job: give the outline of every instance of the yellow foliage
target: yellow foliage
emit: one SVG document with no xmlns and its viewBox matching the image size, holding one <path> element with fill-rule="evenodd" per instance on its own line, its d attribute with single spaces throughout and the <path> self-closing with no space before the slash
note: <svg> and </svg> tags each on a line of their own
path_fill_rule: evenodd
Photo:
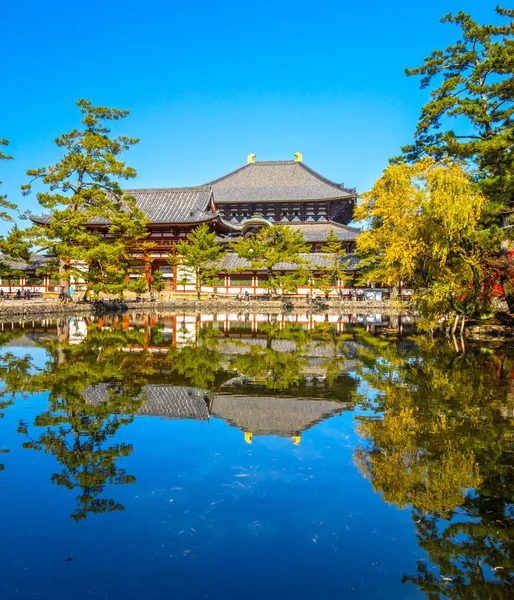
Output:
<svg viewBox="0 0 514 600">
<path fill-rule="evenodd" d="M 448 162 L 438 163 L 431 159 L 426 159 L 414 164 L 400 164 L 389 166 L 370 191 L 363 195 L 355 213 L 357 220 L 367 220 L 371 227 L 357 239 L 357 253 L 364 257 L 365 279 L 396 286 L 400 281 L 421 290 L 421 310 L 428 315 L 439 316 L 452 309 L 465 313 L 475 311 L 486 275 L 484 264 L 494 251 L 494 242 L 479 231 L 479 223 L 486 200 L 461 165 Z"/>
</svg>

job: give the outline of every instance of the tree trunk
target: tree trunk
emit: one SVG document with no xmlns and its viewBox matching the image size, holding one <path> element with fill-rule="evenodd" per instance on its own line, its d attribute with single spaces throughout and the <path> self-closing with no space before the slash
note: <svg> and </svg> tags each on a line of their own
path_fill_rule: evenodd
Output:
<svg viewBox="0 0 514 600">
<path fill-rule="evenodd" d="M 454 338 L 455 334 L 459 319 L 459 315 L 456 315 L 455 318 L 454 324 L 452 330 L 452 335 Z"/>
<path fill-rule="evenodd" d="M 61 277 L 61 273 L 65 273 L 66 271 L 66 265 L 65 261 L 60 260 L 59 263 L 59 285 L 60 289 L 59 291 L 62 289 L 65 294 L 69 294 L 70 286 L 70 284 L 69 279 L 65 279 Z"/>
</svg>

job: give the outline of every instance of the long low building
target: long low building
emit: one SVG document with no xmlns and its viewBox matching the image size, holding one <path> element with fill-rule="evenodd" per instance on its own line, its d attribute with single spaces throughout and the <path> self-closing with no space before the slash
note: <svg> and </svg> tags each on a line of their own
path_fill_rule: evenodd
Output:
<svg viewBox="0 0 514 600">
<path fill-rule="evenodd" d="M 308 257 L 314 268 L 324 262 L 321 253 L 329 232 L 333 231 L 351 256 L 360 230 L 350 225 L 357 196 L 356 190 L 327 179 L 305 164 L 300 153 L 295 153 L 295 160 L 277 161 L 255 161 L 255 154 L 248 157 L 247 164 L 215 180 L 199 186 L 182 188 L 130 189 L 124 191 L 133 197 L 150 222 L 148 226 L 148 239 L 154 246 L 145 266 L 141 267 L 149 281 L 156 271 L 162 272 L 168 291 L 193 291 L 194 285 L 180 285 L 182 277 L 176 268 L 169 265 L 167 258 L 174 243 L 185 239 L 194 228 L 204 223 L 217 235 L 217 240 L 227 247 L 237 238 L 255 235 L 261 228 L 276 224 L 282 224 L 302 233 L 310 252 Z M 229 252 L 224 265 L 226 272 L 221 274 L 222 284 L 214 288 L 206 288 L 206 292 L 235 294 L 241 292 L 264 293 L 258 282 L 267 275 L 249 269 L 234 274 L 234 269 L 244 267 L 244 261 Z M 91 228 L 107 231 L 108 220 L 96 217 L 90 224 Z M 31 216 L 34 222 L 44 226 L 50 219 L 49 215 Z M 350 280 L 356 263 L 353 258 L 348 267 Z M 283 271 L 294 269 L 294 265 L 280 265 Z M 49 286 L 56 285 L 50 281 L 42 283 Z"/>
</svg>

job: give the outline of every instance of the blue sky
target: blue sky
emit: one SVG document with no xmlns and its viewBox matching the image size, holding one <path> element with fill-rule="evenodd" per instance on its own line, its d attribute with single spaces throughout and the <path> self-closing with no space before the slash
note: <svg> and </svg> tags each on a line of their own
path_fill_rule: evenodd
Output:
<svg viewBox="0 0 514 600">
<path fill-rule="evenodd" d="M 302 152 L 306 163 L 324 175 L 361 192 L 369 188 L 401 146 L 411 141 L 419 110 L 429 93 L 419 90 L 418 80 L 404 76 L 404 68 L 417 66 L 430 51 L 454 42 L 458 33 L 454 25 L 438 23 L 442 15 L 463 9 L 482 22 L 496 21 L 494 10 L 497 0 L 433 0 L 421 4 L 411 0 L 352 2 L 346 0 L 230 2 L 204 2 L 91 0 L 87 2 L 20 0 L 4 4 L 1 9 L 3 58 L 0 70 L 0 138 L 7 137 L 15 160 L 0 165 L 1 190 L 21 206 L 38 213 L 36 195 L 21 199 L 19 189 L 26 169 L 51 164 L 61 156 L 52 139 L 80 124 L 75 101 L 82 96 L 96 103 L 131 110 L 131 115 L 115 131 L 142 139 L 126 156 L 126 160 L 139 171 L 131 187 L 155 187 L 199 185 L 245 164 L 248 153 L 257 153 L 257 160 L 290 159 L 296 151 Z"/>
</svg>

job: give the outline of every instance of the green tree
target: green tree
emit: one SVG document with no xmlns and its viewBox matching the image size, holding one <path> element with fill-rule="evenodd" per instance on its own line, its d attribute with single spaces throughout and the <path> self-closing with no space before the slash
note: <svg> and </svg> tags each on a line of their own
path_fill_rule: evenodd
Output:
<svg viewBox="0 0 514 600">
<path fill-rule="evenodd" d="M 336 286 L 338 280 L 344 280 L 349 263 L 344 243 L 338 239 L 333 226 L 329 231 L 325 245 L 320 249 L 326 256 L 327 262 L 326 266 L 322 267 L 319 273 L 320 288 L 329 290 Z"/>
<path fill-rule="evenodd" d="M 15 272 L 10 261 L 28 260 L 30 253 L 30 246 L 21 230 L 15 224 L 6 237 L 0 236 L 0 269 L 4 274 L 0 276 L 15 278 Z M 16 204 L 9 202 L 6 194 L 0 194 L 0 220 L 5 221 L 14 221 L 9 211 L 17 211 Z M 9 144 L 8 140 L 4 139 L 0 139 L 0 161 L 4 161 L 13 160 L 12 156 L 5 154 L 1 151 L 1 147 Z"/>
<path fill-rule="evenodd" d="M 4 221 L 12 221 L 12 217 L 10 215 L 7 211 L 16 209 L 16 205 L 12 203 L 7 200 L 7 195 L 0 195 L 0 208 L 3 209 L 0 213 L 0 219 Z M 8 161 L 13 159 L 12 155 L 4 154 L 1 149 L 2 146 L 7 147 L 9 143 L 7 139 L 0 139 L 0 160 Z M 2 183 L 0 180 L 0 185 Z"/>
<path fill-rule="evenodd" d="M 370 192 L 364 194 L 356 212 L 356 219 L 369 219 L 370 227 L 357 238 L 357 251 L 363 258 L 364 278 L 395 286 L 400 281 L 416 288 L 415 300 L 428 328 L 432 328 L 442 316 L 453 313 L 460 315 L 472 315 L 484 308 L 491 271 L 499 236 L 481 229 L 480 221 L 486 201 L 461 165 L 448 163 L 436 163 L 429 158 L 410 165 L 405 163 L 389 166 Z"/>
<path fill-rule="evenodd" d="M 124 136 L 110 137 L 106 122 L 124 119 L 129 111 L 94 106 L 82 98 L 77 104 L 82 115 L 83 130 L 74 130 L 57 138 L 55 143 L 66 152 L 57 165 L 26 171 L 32 182 L 22 187 L 23 194 L 30 193 L 34 181 L 40 180 L 49 189 L 37 193 L 39 204 L 50 212 L 42 217 L 31 217 L 37 224 L 31 228 L 30 235 L 35 245 L 49 252 L 56 259 L 49 264 L 51 274 L 67 281 L 71 278 L 86 280 L 87 291 L 121 293 L 126 285 L 126 278 L 132 271 L 134 253 L 141 254 L 147 247 L 147 220 L 133 198 L 123 192 L 117 180 L 134 178 L 137 172 L 118 158 L 121 153 L 137 143 L 137 139 Z"/>
<path fill-rule="evenodd" d="M 348 347 L 343 343 L 348 340 L 348 336 L 339 333 L 334 325 L 329 323 L 317 323 L 312 332 L 312 336 L 317 340 L 316 345 L 318 349 L 323 349 L 323 353 L 320 366 L 325 368 L 325 372 L 326 382 L 329 389 L 333 387 L 343 368 L 347 359 L 349 351 Z"/>
<path fill-rule="evenodd" d="M 274 292 L 281 288 L 285 292 L 295 292 L 299 286 L 308 284 L 310 263 L 302 257 L 302 253 L 307 253 L 309 250 L 304 241 L 303 234 L 284 225 L 274 225 L 269 227 L 262 228 L 256 235 L 246 239 L 240 238 L 231 245 L 233 251 L 239 256 L 249 261 L 249 269 L 254 270 L 264 270 L 267 275 L 267 280 L 261 283 L 261 287 Z M 283 271 L 284 267 L 288 267 L 288 271 Z M 290 270 L 292 265 L 295 270 Z"/>
<path fill-rule="evenodd" d="M 216 232 L 211 232 L 208 225 L 204 223 L 195 228 L 187 236 L 187 240 L 181 240 L 173 244 L 173 253 L 168 256 L 168 261 L 170 265 L 179 267 L 182 273 L 179 283 L 185 285 L 194 279 L 195 287 L 198 294 L 204 285 L 216 285 L 218 281 L 218 275 L 220 271 L 219 263 L 225 254 L 223 247 L 216 240 Z"/>
<path fill-rule="evenodd" d="M 304 347 L 311 339 L 310 333 L 297 324 L 287 322 L 284 327 L 277 323 L 262 324 L 259 328 L 259 335 L 266 335 L 266 343 L 265 347 L 250 345 L 247 352 L 236 357 L 230 366 L 241 375 L 249 377 L 256 383 L 270 390 L 286 390 L 301 383 L 304 376 L 303 372 L 308 363 L 303 354 Z M 279 340 L 286 340 L 294 343 L 294 350 L 287 352 L 282 351 L 276 348 L 274 342 Z"/>
<path fill-rule="evenodd" d="M 502 281 L 510 312 L 514 312 L 514 263 L 508 257 L 508 238 L 512 238 L 512 216 L 514 209 L 514 155 L 512 151 L 514 136 L 514 16 L 514 10 L 497 7 L 497 14 L 508 20 L 497 25 L 481 25 L 464 12 L 444 17 L 441 22 L 456 24 L 460 30 L 460 40 L 445 49 L 433 51 L 420 67 L 406 71 L 409 76 L 421 76 L 421 88 L 432 87 L 430 100 L 422 109 L 415 135 L 415 144 L 402 148 L 404 154 L 395 160 L 416 161 L 427 155 L 439 159 L 449 158 L 467 161 L 476 168 L 475 177 L 488 201 L 482 216 L 482 223 L 488 227 L 502 227 L 504 232 L 501 254 L 502 258 Z"/>
<path fill-rule="evenodd" d="M 165 285 L 165 280 L 163 275 L 161 271 L 157 270 L 158 271 L 155 271 L 152 277 L 151 285 L 152 289 L 158 292 L 162 291 L 164 289 Z"/>
</svg>

